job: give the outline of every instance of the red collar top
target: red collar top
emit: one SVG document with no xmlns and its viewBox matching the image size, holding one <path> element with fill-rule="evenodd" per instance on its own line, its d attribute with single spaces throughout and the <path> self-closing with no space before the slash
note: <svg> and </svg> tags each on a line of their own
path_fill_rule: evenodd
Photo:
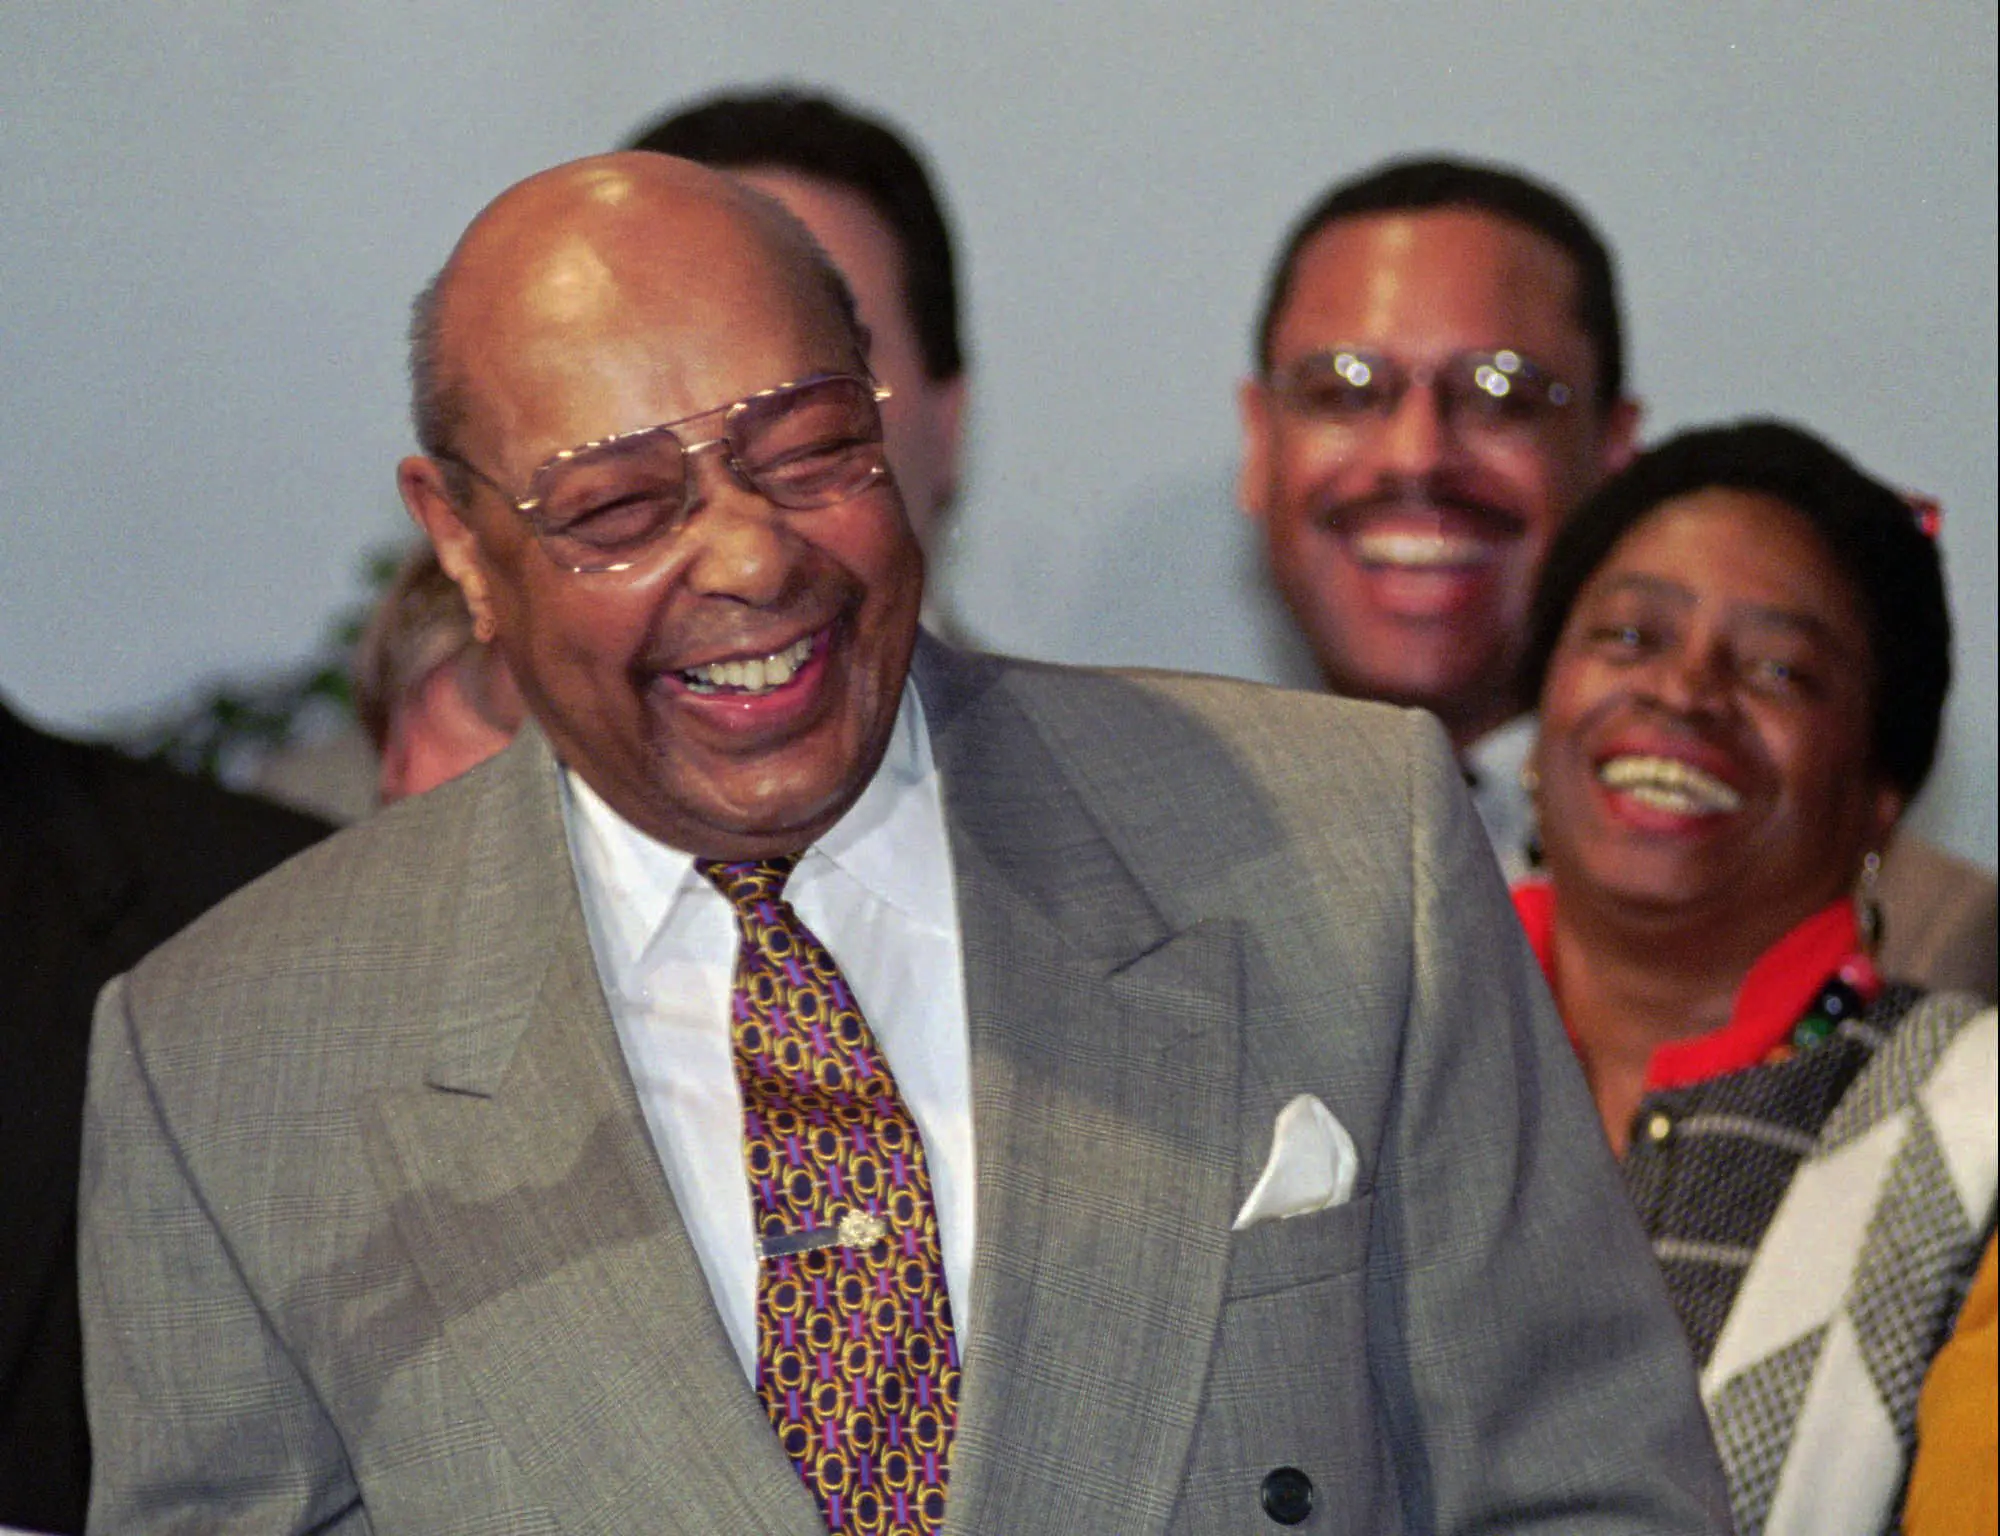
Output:
<svg viewBox="0 0 2000 1536">
<path fill-rule="evenodd" d="M 1649 1092 L 1684 1087 L 1791 1055 L 1803 1020 L 1832 982 L 1845 983 L 1865 1004 L 1880 991 L 1880 980 L 1861 946 L 1852 902 L 1841 898 L 1810 916 L 1773 944 L 1753 965 L 1738 992 L 1728 1022 L 1713 1031 L 1658 1047 L 1649 1062 L 1644 1089 Z M 1553 954 L 1555 904 L 1553 891 L 1546 881 L 1530 880 L 1515 886 L 1512 893 L 1515 907 L 1552 992 L 1556 990 Z"/>
</svg>

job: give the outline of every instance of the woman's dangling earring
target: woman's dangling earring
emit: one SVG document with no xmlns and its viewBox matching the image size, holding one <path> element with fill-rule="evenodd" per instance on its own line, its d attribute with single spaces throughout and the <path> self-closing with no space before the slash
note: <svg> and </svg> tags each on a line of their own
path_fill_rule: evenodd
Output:
<svg viewBox="0 0 2000 1536">
<path fill-rule="evenodd" d="M 1871 850 L 1864 857 L 1854 899 L 1856 925 L 1862 950 L 1872 958 L 1877 955 L 1882 939 L 1884 926 L 1878 890 L 1881 864 L 1880 854 Z"/>
</svg>

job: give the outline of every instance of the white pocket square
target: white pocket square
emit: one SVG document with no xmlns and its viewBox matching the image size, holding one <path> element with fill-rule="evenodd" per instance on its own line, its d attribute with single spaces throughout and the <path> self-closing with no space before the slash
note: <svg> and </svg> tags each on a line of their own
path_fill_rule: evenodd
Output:
<svg viewBox="0 0 2000 1536">
<path fill-rule="evenodd" d="M 1261 1222 L 1308 1214 L 1343 1204 L 1352 1196 L 1359 1159 L 1350 1135 L 1319 1097 L 1303 1093 L 1290 1101 L 1277 1116 L 1268 1161 L 1231 1226 L 1237 1232 Z"/>
</svg>

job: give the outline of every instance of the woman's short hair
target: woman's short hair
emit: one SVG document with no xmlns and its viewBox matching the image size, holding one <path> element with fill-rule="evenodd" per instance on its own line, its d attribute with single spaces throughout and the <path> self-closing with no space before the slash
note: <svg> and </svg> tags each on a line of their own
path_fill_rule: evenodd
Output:
<svg viewBox="0 0 2000 1536">
<path fill-rule="evenodd" d="M 1531 704 L 1539 700 L 1551 658 L 1571 609 L 1583 588 L 1626 533 L 1664 502 L 1715 487 L 1765 495 L 1792 507 L 1812 525 L 1855 591 L 1866 622 L 1873 670 L 1873 766 L 1910 799 L 1918 793 L 1933 766 L 1951 674 L 1951 624 L 1936 541 L 1908 499 L 1868 475 L 1820 438 L 1783 421 L 1757 420 L 1682 432 L 1644 453 L 1573 512 L 1557 533 L 1540 574 L 1520 676 L 1521 696 Z"/>
</svg>

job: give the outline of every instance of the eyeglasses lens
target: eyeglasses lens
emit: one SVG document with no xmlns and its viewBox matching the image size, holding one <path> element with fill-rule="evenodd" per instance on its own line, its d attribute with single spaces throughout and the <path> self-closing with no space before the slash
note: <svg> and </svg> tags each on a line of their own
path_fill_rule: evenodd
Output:
<svg viewBox="0 0 2000 1536">
<path fill-rule="evenodd" d="M 858 379 L 835 377 L 748 401 L 731 413 L 726 430 L 735 464 L 758 491 L 776 506 L 801 510 L 829 505 L 854 495 L 886 473 L 880 413 L 872 387 Z"/>
<path fill-rule="evenodd" d="M 1454 353 L 1430 369 L 1415 370 L 1386 355 L 1350 350 L 1314 353 L 1302 359 L 1277 381 L 1281 397 L 1296 413 L 1332 426 L 1359 428 L 1391 416 L 1415 383 L 1427 380 L 1435 393 L 1438 412 L 1461 429 L 1505 433 L 1535 426 L 1570 400 L 1570 390 L 1514 351 Z"/>
<path fill-rule="evenodd" d="M 584 450 L 543 469 L 531 488 L 534 498 L 533 525 L 552 557 L 576 570 L 603 570 L 621 562 L 677 524 L 684 509 L 687 471 L 680 443 L 667 429 L 652 429 Z"/>
<path fill-rule="evenodd" d="M 679 526 L 689 508 L 688 478 L 692 472 L 682 437 L 664 426 L 638 431 L 577 452 L 542 468 L 531 488 L 534 527 L 552 556 L 573 570 L 602 571 L 618 568 Z M 822 507 L 851 497 L 886 474 L 880 414 L 872 387 L 860 379 L 830 378 L 760 395 L 726 409 L 722 439 L 736 473 L 777 507 L 794 510 Z"/>
</svg>

